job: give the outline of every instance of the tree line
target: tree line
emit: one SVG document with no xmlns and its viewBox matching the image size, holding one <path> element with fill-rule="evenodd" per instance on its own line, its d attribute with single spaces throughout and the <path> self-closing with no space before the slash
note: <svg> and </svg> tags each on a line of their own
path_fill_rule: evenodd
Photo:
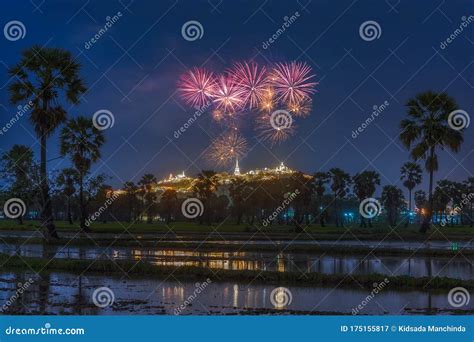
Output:
<svg viewBox="0 0 474 342">
<path fill-rule="evenodd" d="M 63 104 L 77 105 L 87 89 L 79 74 L 81 66 L 68 50 L 57 48 L 34 46 L 22 52 L 19 62 L 8 70 L 13 81 L 9 87 L 10 102 L 15 105 L 32 103 L 29 117 L 37 136 L 40 148 L 39 163 L 35 162 L 33 152 L 28 146 L 16 145 L 2 156 L 2 171 L 7 184 L 7 191 L 0 194 L 4 197 L 13 196 L 21 198 L 37 209 L 45 239 L 58 238 L 54 220 L 65 212 L 69 221 L 78 216 L 81 229 L 89 230 L 85 223 L 88 212 L 111 190 L 106 184 L 107 176 L 102 174 L 93 176 L 91 166 L 101 157 L 100 150 L 105 142 L 104 134 L 93 125 L 91 118 L 81 116 L 69 119 Z M 418 207 L 425 209 L 420 230 L 425 233 L 430 227 L 434 215 L 445 209 L 447 203 L 459 203 L 459 192 L 469 197 L 469 204 L 463 204 L 461 217 L 465 217 L 465 211 L 471 210 L 472 178 L 460 183 L 444 180 L 435 184 L 434 175 L 439 168 L 438 153 L 443 150 L 459 151 L 463 142 L 463 130 L 453 129 L 448 123 L 449 114 L 458 109 L 455 100 L 445 93 L 426 91 L 406 101 L 407 117 L 401 121 L 399 138 L 409 151 L 413 162 L 402 167 L 403 184 L 409 191 L 409 210 L 411 206 L 412 191 L 421 179 L 417 162 L 422 161 L 428 174 L 428 187 L 426 196 L 420 189 L 413 195 Z M 364 171 L 352 177 L 341 169 L 335 167 L 327 172 L 319 172 L 312 176 L 310 181 L 303 182 L 304 175 L 298 173 L 290 178 L 290 185 L 303 191 L 292 202 L 293 222 L 298 225 L 311 216 L 316 218 L 322 226 L 328 220 L 339 226 L 344 224 L 343 210 L 350 201 L 370 197 L 380 183 L 380 176 L 375 171 Z M 193 190 L 194 194 L 204 202 L 205 212 L 199 219 L 211 222 L 230 213 L 237 221 L 256 222 L 273 209 L 287 189 L 288 185 L 235 181 L 229 187 L 229 196 L 216 195 L 215 174 L 211 171 L 202 171 Z M 126 214 L 129 221 L 144 217 L 151 223 L 158 212 L 168 221 L 179 218 L 179 197 L 171 190 L 164 191 L 158 203 L 157 193 L 153 191 L 156 180 L 153 175 L 145 175 L 137 185 L 130 182 L 124 184 L 125 194 L 114 205 L 122 204 L 127 210 L 113 211 L 114 206 L 109 207 L 108 214 L 121 218 Z M 72 167 L 62 170 L 57 176 L 47 171 L 47 143 L 52 134 L 61 127 L 60 146 L 61 156 L 70 159 Z M 403 193 L 397 186 L 388 185 L 383 188 L 381 199 L 390 224 L 395 226 L 404 204 Z M 362 218 L 360 224 L 364 227 L 373 223 Z M 468 218 L 472 226 L 472 213 Z M 277 218 L 284 220 L 288 215 Z M 66 205 L 66 210 L 59 210 Z"/>
</svg>

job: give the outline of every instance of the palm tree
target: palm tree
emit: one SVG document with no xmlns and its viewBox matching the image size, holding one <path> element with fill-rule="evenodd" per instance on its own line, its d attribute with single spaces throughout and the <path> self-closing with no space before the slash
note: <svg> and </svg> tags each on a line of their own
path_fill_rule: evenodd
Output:
<svg viewBox="0 0 474 342">
<path fill-rule="evenodd" d="M 204 212 L 206 216 L 208 225 L 212 222 L 212 216 L 213 206 L 212 201 L 215 190 L 216 191 L 218 184 L 218 180 L 215 172 L 210 170 L 203 170 L 198 176 L 196 181 L 193 186 L 193 192 L 198 198 L 202 200 L 204 207 Z M 200 216 L 200 223 L 202 223 L 202 216 Z"/>
<path fill-rule="evenodd" d="M 360 203 L 365 199 L 372 197 L 376 189 L 376 185 L 380 185 L 380 176 L 377 172 L 373 171 L 365 171 L 356 174 L 353 178 L 354 186 L 354 192 Z M 364 217 L 360 215 L 361 222 L 359 227 L 367 227 Z M 369 219 L 369 226 L 372 227 L 371 219 Z"/>
<path fill-rule="evenodd" d="M 71 168 L 65 168 L 59 174 L 56 182 L 57 182 L 58 186 L 62 189 L 62 193 L 66 196 L 67 200 L 67 215 L 69 224 L 73 224 L 72 216 L 71 211 L 71 199 L 74 194 L 76 190 L 74 184 L 76 178 L 77 180 L 77 173 L 75 169 Z"/>
<path fill-rule="evenodd" d="M 316 194 L 317 198 L 317 211 L 319 214 L 319 218 L 321 227 L 325 227 L 324 218 L 325 214 L 325 210 L 323 207 L 323 197 L 326 189 L 326 185 L 329 183 L 330 177 L 329 173 L 323 172 L 316 172 L 313 176 L 312 183 L 312 187 Z"/>
<path fill-rule="evenodd" d="M 408 118 L 401 121 L 400 125 L 402 130 L 400 137 L 401 142 L 409 149 L 411 149 L 411 157 L 416 161 L 422 159 L 425 161 L 425 168 L 429 174 L 428 211 L 420 228 L 420 232 L 424 233 L 429 230 L 433 207 L 433 186 L 434 172 L 438 170 L 438 163 L 437 150 L 447 148 L 454 152 L 458 152 L 463 141 L 463 136 L 461 131 L 455 130 L 450 127 L 448 123 L 448 117 L 450 113 L 458 108 L 456 101 L 445 93 L 436 93 L 429 91 L 417 95 L 416 97 L 409 100 L 406 105 L 408 108 Z"/>
<path fill-rule="evenodd" d="M 145 212 L 147 217 L 147 224 L 151 224 L 153 221 L 153 217 L 155 213 L 156 208 L 155 203 L 157 196 L 154 186 L 156 185 L 157 181 L 156 177 L 151 174 L 144 174 L 142 178 L 138 183 L 141 189 L 140 190 L 143 200 L 143 204 L 145 208 Z"/>
<path fill-rule="evenodd" d="M 244 179 L 240 178 L 236 178 L 231 181 L 229 188 L 229 194 L 232 200 L 232 210 L 235 215 L 237 219 L 237 225 L 240 225 L 244 211 L 245 205 L 245 197 L 244 199 L 245 188 L 247 187 L 247 183 Z"/>
<path fill-rule="evenodd" d="M 33 170 L 33 152 L 29 147 L 22 145 L 15 145 L 8 151 L 4 152 L 0 159 L 2 163 L 2 167 L 0 171 L 3 177 L 11 181 L 11 185 L 9 192 L 12 196 L 16 197 L 27 203 L 33 196 L 32 192 L 36 190 L 30 176 Z M 18 223 L 23 225 L 23 218 L 21 214 L 18 218 Z"/>
<path fill-rule="evenodd" d="M 86 226 L 87 206 L 84 197 L 84 179 L 91 167 L 92 163 L 97 161 L 100 157 L 100 147 L 104 144 L 105 140 L 103 133 L 95 127 L 91 119 L 83 117 L 69 120 L 65 127 L 62 128 L 60 139 L 61 140 L 60 149 L 62 156 L 69 156 L 78 175 L 79 191 L 79 201 L 81 217 L 80 218 L 80 228 L 84 231 L 90 231 L 90 227 Z"/>
<path fill-rule="evenodd" d="M 382 203 L 386 211 L 389 224 L 393 227 L 396 225 L 398 216 L 401 209 L 404 203 L 404 198 L 403 193 L 401 189 L 395 186 L 388 185 L 383 188 L 381 198 Z"/>
<path fill-rule="evenodd" d="M 171 221 L 173 214 L 175 214 L 178 206 L 178 202 L 177 191 L 173 189 L 169 189 L 165 190 L 161 197 L 160 204 L 160 208 L 163 214 L 166 218 L 166 222 L 168 225 Z"/>
<path fill-rule="evenodd" d="M 331 189 L 334 194 L 334 201 L 335 221 L 336 227 L 339 227 L 340 220 L 339 211 L 339 200 L 343 200 L 348 192 L 348 188 L 351 182 L 351 178 L 350 175 L 339 168 L 332 168 L 328 171 L 331 178 L 332 183 L 331 184 Z"/>
<path fill-rule="evenodd" d="M 16 79 L 9 87 L 10 101 L 14 104 L 24 104 L 30 101 L 33 105 L 31 112 L 30 119 L 40 142 L 40 182 L 42 206 L 41 214 L 42 226 L 44 230 L 44 235 L 47 240 L 58 237 L 53 220 L 53 214 L 47 175 L 47 138 L 53 134 L 56 128 L 66 120 L 66 112 L 59 103 L 62 96 L 67 101 L 73 104 L 78 104 L 80 96 L 87 90 L 79 76 L 80 64 L 76 62 L 70 52 L 62 49 L 34 46 L 22 52 L 22 58 L 18 64 L 9 69 L 9 74 Z"/>
<path fill-rule="evenodd" d="M 422 170 L 420 166 L 416 163 L 412 162 L 406 162 L 401 168 L 401 177 L 400 179 L 404 181 L 403 184 L 409 191 L 409 197 L 408 214 L 410 215 L 412 208 L 412 191 L 415 187 L 421 183 L 422 179 Z M 409 216 L 408 216 L 404 227 L 407 227 L 409 223 Z"/>
<path fill-rule="evenodd" d="M 125 182 L 123 188 L 125 192 L 125 196 L 127 204 L 128 210 L 128 222 L 131 222 L 133 218 L 133 214 L 135 211 L 137 203 L 137 196 L 138 188 L 135 184 L 134 182 L 128 181 L 130 182 Z"/>
<path fill-rule="evenodd" d="M 469 224 L 471 228 L 473 225 L 473 209 L 474 201 L 471 200 L 472 196 L 473 193 L 474 195 L 474 177 L 469 177 L 468 179 L 463 182 L 463 192 L 466 194 L 463 200 L 465 201 L 467 199 L 468 202 L 466 210 L 467 214 L 466 215 L 469 219 Z"/>
</svg>

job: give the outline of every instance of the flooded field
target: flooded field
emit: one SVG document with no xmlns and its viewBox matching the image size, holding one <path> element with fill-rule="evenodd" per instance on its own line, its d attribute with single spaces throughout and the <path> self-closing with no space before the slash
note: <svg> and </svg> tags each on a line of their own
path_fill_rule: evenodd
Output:
<svg viewBox="0 0 474 342">
<path fill-rule="evenodd" d="M 249 314 L 350 314 L 370 293 L 369 289 L 349 288 L 306 287 L 290 286 L 291 298 L 285 306 L 276 308 L 270 299 L 272 290 L 279 284 L 251 284 L 228 282 L 210 283 L 195 298 L 197 284 L 207 281 L 180 282 L 170 279 L 162 281 L 158 280 L 129 279 L 125 276 L 121 278 L 98 276 L 81 276 L 65 273 L 52 273 L 41 278 L 34 274 L 27 272 L 16 273 L 4 271 L 0 273 L 0 302 L 6 302 L 17 293 L 18 288 L 30 278 L 34 281 L 8 308 L 4 313 L 13 314 L 78 314 L 85 315 L 108 314 L 161 314 L 202 315 L 217 314 L 222 315 Z M 400 315 L 426 313 L 449 314 L 454 313 L 447 300 L 447 293 L 443 292 L 432 293 L 427 291 L 400 291 L 391 289 L 389 283 L 372 300 L 368 301 L 359 314 L 387 314 Z M 114 296 L 113 305 L 101 308 L 95 305 L 93 299 L 95 289 L 105 286 L 109 287 Z M 473 302 L 461 309 L 471 312 L 474 308 Z"/>
<path fill-rule="evenodd" d="M 297 253 L 255 252 L 244 252 L 214 251 L 210 252 L 174 249 L 167 249 L 147 247 L 138 248 L 134 247 L 92 247 L 88 246 L 56 247 L 49 247 L 46 251 L 40 244 L 32 244 L 16 245 L 0 243 L 0 253 L 29 257 L 64 258 L 72 259 L 139 260 L 144 260 L 158 266 L 194 266 L 215 269 L 240 270 L 257 270 L 287 272 L 314 272 L 328 274 L 368 274 L 377 273 L 387 275 L 406 275 L 415 277 L 434 276 L 446 277 L 466 280 L 474 279 L 474 260 L 462 256 L 454 257 L 441 257 L 417 256 L 413 257 L 397 256 L 351 255 Z"/>
</svg>

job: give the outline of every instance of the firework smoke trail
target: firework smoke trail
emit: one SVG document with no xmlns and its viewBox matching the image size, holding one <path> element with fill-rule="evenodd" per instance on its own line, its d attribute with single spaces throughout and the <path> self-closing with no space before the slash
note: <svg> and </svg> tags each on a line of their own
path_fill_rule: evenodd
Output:
<svg viewBox="0 0 474 342">
<path fill-rule="evenodd" d="M 293 62 L 289 63 L 277 63 L 272 73 L 271 80 L 277 94 L 278 100 L 287 103 L 295 103 L 301 101 L 306 98 L 309 98 L 315 91 L 314 87 L 319 83 L 310 81 L 315 76 L 311 74 L 311 69 L 305 62 Z"/>
<path fill-rule="evenodd" d="M 242 108 L 245 100 L 244 93 L 242 89 L 235 83 L 232 77 L 226 75 L 221 75 L 218 79 L 216 90 L 214 94 L 214 103 L 216 103 L 216 108 L 228 113 L 232 113 L 237 111 Z"/>
<path fill-rule="evenodd" d="M 206 105 L 211 101 L 216 89 L 216 81 L 212 72 L 210 72 L 202 68 L 193 68 L 180 77 L 178 84 L 178 89 L 184 101 L 188 104 L 196 108 L 200 108 Z"/>
<path fill-rule="evenodd" d="M 296 132 L 296 128 L 294 124 L 292 124 L 288 127 L 275 128 L 271 121 L 272 121 L 270 114 L 266 114 L 264 113 L 259 116 L 256 121 L 256 128 L 258 132 L 257 137 L 265 141 L 269 141 L 272 145 L 279 144 L 285 141 L 291 137 Z"/>
<path fill-rule="evenodd" d="M 269 78 L 268 78 L 265 66 L 259 67 L 257 63 L 253 62 L 248 63 L 236 63 L 230 73 L 230 74 L 234 81 L 243 92 L 244 100 L 244 106 L 248 106 L 250 109 L 257 108 L 262 101 L 268 89 L 269 83 Z"/>
<path fill-rule="evenodd" d="M 248 148 L 246 140 L 237 132 L 232 131 L 222 135 L 213 141 L 209 149 L 208 156 L 207 154 L 208 159 L 220 166 L 228 166 L 232 164 L 237 159 L 239 159 L 246 154 Z"/>
</svg>

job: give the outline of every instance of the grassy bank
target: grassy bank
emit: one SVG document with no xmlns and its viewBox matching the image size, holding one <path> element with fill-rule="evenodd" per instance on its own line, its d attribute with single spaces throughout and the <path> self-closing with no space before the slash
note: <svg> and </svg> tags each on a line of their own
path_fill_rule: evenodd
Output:
<svg viewBox="0 0 474 342">
<path fill-rule="evenodd" d="M 388 283 L 387 287 L 392 289 L 413 290 L 448 290 L 459 285 L 468 289 L 474 289 L 474 282 L 455 279 L 438 277 L 432 278 L 427 277 L 417 278 L 406 276 L 390 277 L 378 274 L 364 275 L 330 275 L 318 273 L 279 272 L 267 271 L 241 271 L 214 269 L 194 267 L 179 267 L 157 266 L 144 262 L 124 261 L 92 260 L 56 259 L 50 260 L 39 258 L 8 256 L 0 253 L 0 263 L 3 269 L 16 269 L 28 271 L 43 272 L 59 271 L 77 273 L 82 273 L 87 270 L 86 274 L 115 275 L 121 275 L 125 272 L 131 277 L 144 278 L 166 278 L 172 275 L 177 280 L 200 280 L 209 278 L 213 281 L 233 281 L 290 284 L 309 286 L 343 286 L 352 287 L 361 285 L 368 289 L 372 289 L 374 284 L 384 281 Z"/>
<path fill-rule="evenodd" d="M 310 225 L 306 227 L 304 232 L 296 233 L 293 226 L 251 227 L 243 224 L 239 225 L 226 223 L 210 225 L 200 224 L 193 222 L 173 222 L 168 225 L 161 223 L 148 224 L 141 222 L 131 224 L 126 222 L 117 222 L 99 223 L 95 222 L 91 227 L 93 233 L 126 234 L 168 233 L 172 234 L 189 235 L 190 239 L 197 236 L 205 237 L 212 233 L 214 238 L 219 240 L 221 234 L 225 239 L 241 237 L 247 239 L 275 238 L 282 239 L 334 239 L 389 240 L 444 240 L 448 239 L 463 240 L 470 240 L 474 238 L 474 228 L 463 226 L 434 228 L 426 234 L 419 234 L 417 225 L 412 225 L 406 228 L 401 226 L 393 230 L 385 224 L 379 224 L 371 228 L 359 228 L 357 224 L 347 227 L 338 227 L 332 226 L 322 227 L 318 225 Z M 0 230 L 29 231 L 37 230 L 39 226 L 39 221 L 26 221 L 21 225 L 11 220 L 0 221 Z M 59 232 L 79 232 L 78 223 L 71 225 L 67 222 L 57 221 L 56 225 Z"/>
</svg>

